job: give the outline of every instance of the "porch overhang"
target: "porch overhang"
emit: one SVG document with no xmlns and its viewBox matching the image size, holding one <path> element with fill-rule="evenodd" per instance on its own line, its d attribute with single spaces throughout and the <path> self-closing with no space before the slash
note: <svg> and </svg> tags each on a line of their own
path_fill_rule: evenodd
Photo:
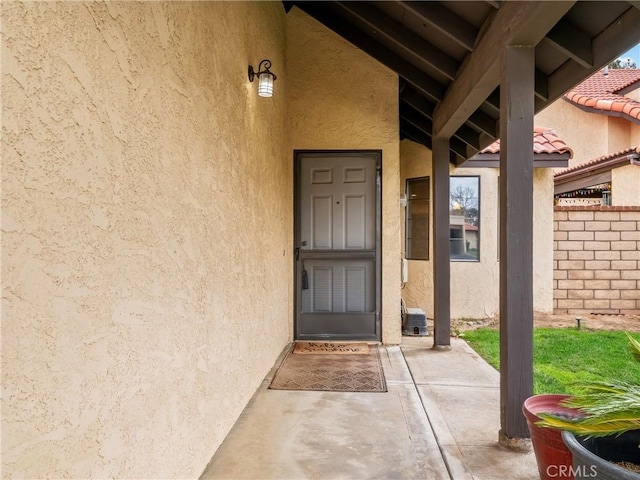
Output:
<svg viewBox="0 0 640 480">
<path fill-rule="evenodd" d="M 535 47 L 534 112 L 538 113 L 573 87 L 640 41 L 640 1 L 593 2 L 589 1 L 534 1 L 512 2 L 500 1 L 396 2 L 284 1 L 286 12 L 296 6 L 400 76 L 399 98 L 401 107 L 399 112 L 400 136 L 431 148 L 434 136 L 450 137 L 450 162 L 456 164 L 464 162 L 499 137 L 501 51 L 508 45 L 529 45 Z"/>
<path fill-rule="evenodd" d="M 532 141 L 533 116 L 573 87 L 640 41 L 640 1 L 541 1 L 347 2 L 337 1 L 315 2 L 283 1 L 286 10 L 297 7 L 399 75 L 399 136 L 420 143 L 433 151 L 434 291 L 434 348 L 446 348 L 450 343 L 449 193 L 449 163 L 461 164 L 502 136 L 503 151 L 500 156 L 500 214 L 501 424 L 500 439 L 506 444 L 510 438 L 529 436 L 521 409 L 522 401 L 533 392 L 532 330 L 533 326 L 533 254 L 531 246 L 533 231 L 533 160 Z"/>
</svg>

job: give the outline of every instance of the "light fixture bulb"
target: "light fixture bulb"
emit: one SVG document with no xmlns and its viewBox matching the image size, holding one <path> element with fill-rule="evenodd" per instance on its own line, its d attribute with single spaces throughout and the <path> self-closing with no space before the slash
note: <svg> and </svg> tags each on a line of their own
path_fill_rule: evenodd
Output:
<svg viewBox="0 0 640 480">
<path fill-rule="evenodd" d="M 273 93 L 273 81 L 274 79 L 272 74 L 267 72 L 259 74 L 258 95 L 262 97 L 272 97 Z"/>
<path fill-rule="evenodd" d="M 270 71 L 271 61 L 267 59 L 265 59 L 260 62 L 257 73 L 250 64 L 248 70 L 248 78 L 250 82 L 254 81 L 255 77 L 258 77 L 258 94 L 259 96 L 268 98 L 273 96 L 274 82 L 278 77 Z"/>
</svg>

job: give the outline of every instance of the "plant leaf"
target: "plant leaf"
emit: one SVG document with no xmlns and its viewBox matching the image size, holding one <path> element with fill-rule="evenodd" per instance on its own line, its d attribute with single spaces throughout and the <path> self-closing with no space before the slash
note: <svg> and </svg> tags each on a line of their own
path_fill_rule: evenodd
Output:
<svg viewBox="0 0 640 480">
<path fill-rule="evenodd" d="M 627 332 L 625 332 L 625 333 L 629 340 L 631 349 L 631 352 L 636 362 L 640 362 L 640 342 L 638 341 Z"/>
</svg>

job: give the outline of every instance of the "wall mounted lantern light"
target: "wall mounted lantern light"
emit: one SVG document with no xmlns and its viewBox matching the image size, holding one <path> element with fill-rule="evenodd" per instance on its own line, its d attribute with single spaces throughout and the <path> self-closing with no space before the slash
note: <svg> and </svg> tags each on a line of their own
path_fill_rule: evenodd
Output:
<svg viewBox="0 0 640 480">
<path fill-rule="evenodd" d="M 277 76 L 270 71 L 271 65 L 271 60 L 265 59 L 259 63 L 258 73 L 254 71 L 253 67 L 249 64 L 248 71 L 248 77 L 250 82 L 253 82 L 255 76 L 258 76 L 258 95 L 262 97 L 272 97 L 273 93 L 273 82 L 276 80 Z"/>
</svg>

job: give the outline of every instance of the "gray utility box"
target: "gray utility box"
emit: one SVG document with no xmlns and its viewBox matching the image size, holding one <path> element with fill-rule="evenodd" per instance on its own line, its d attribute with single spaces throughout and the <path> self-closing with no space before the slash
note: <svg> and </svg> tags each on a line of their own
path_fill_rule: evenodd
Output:
<svg viewBox="0 0 640 480">
<path fill-rule="evenodd" d="M 406 308 L 403 317 L 403 324 L 402 333 L 403 335 L 420 336 L 428 335 L 428 330 L 425 312 L 419 308 Z"/>
</svg>

